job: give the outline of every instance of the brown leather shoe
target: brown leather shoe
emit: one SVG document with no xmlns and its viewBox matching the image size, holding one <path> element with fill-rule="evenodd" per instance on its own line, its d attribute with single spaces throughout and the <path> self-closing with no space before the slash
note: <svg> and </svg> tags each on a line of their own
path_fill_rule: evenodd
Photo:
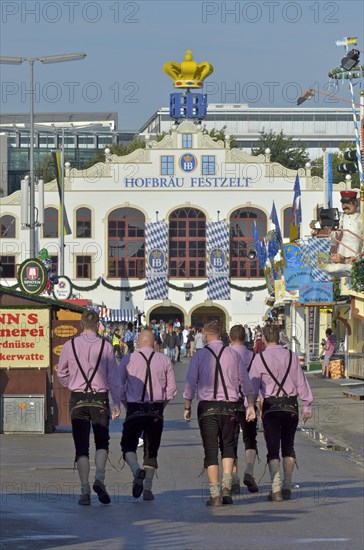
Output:
<svg viewBox="0 0 364 550">
<path fill-rule="evenodd" d="M 221 507 L 222 505 L 222 501 L 220 496 L 216 497 L 210 497 L 208 501 L 206 503 L 207 506 L 216 507 Z"/>
<path fill-rule="evenodd" d="M 254 493 L 259 492 L 259 489 L 255 480 L 253 476 L 247 473 L 244 476 L 243 482 L 247 487 L 249 492 Z"/>
<path fill-rule="evenodd" d="M 225 505 L 229 505 L 233 504 L 233 500 L 231 496 L 231 490 L 226 487 L 225 486 L 222 490 L 222 504 Z"/>
<path fill-rule="evenodd" d="M 290 500 L 291 498 L 291 489 L 285 488 L 282 489 L 282 494 L 283 500 Z"/>
<path fill-rule="evenodd" d="M 271 492 L 270 492 L 267 498 L 268 501 L 272 501 L 279 502 L 283 501 L 282 491 L 278 491 L 273 493 Z"/>
</svg>

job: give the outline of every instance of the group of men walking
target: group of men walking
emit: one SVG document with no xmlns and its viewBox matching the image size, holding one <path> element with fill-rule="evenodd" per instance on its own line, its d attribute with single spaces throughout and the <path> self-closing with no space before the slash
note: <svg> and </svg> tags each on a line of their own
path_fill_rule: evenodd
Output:
<svg viewBox="0 0 364 550">
<path fill-rule="evenodd" d="M 245 448 L 245 469 L 243 482 L 251 493 L 259 491 L 253 470 L 257 454 L 256 427 L 256 403 L 259 394 L 262 401 L 262 418 L 267 450 L 267 457 L 272 483 L 269 500 L 279 501 L 291 498 L 292 474 L 295 462 L 294 439 L 298 421 L 298 396 L 304 401 L 303 421 L 311 416 L 312 394 L 296 355 L 278 344 L 279 326 L 268 325 L 262 329 L 267 349 L 261 354 L 254 354 L 244 346 L 245 334 L 243 325 L 237 325 L 230 330 L 231 346 L 225 346 L 221 339 L 221 328 L 215 320 L 204 325 L 203 334 L 206 345 L 191 358 L 183 396 L 185 401 L 184 419 L 189 422 L 192 414 L 192 400 L 198 399 L 197 415 L 204 452 L 204 465 L 207 471 L 210 493 L 207 505 L 215 507 L 233 503 L 232 494 L 240 491 L 240 481 L 237 471 L 237 452 L 240 428 L 242 429 Z M 93 488 L 103 505 L 111 502 L 105 486 L 105 467 L 108 453 L 110 409 L 108 399 L 109 390 L 112 398 L 112 419 L 120 417 L 120 403 L 126 410 L 121 441 L 122 454 L 132 473 L 132 493 L 135 498 L 154 500 L 152 486 L 163 429 L 164 409 L 177 392 L 173 364 L 167 355 L 154 351 L 155 333 L 145 328 L 138 336 L 138 350 L 123 357 L 120 367 L 116 362 L 112 346 L 97 335 L 98 315 L 90 310 L 82 315 L 83 333 L 65 344 L 61 353 L 58 370 L 59 381 L 71 391 L 70 408 L 77 467 L 81 484 L 80 505 L 91 504 L 89 449 L 90 424 L 93 429 L 96 449 L 95 458 L 96 471 Z M 140 436 L 144 439 L 143 464 L 139 463 L 136 450 Z M 282 449 L 283 481 L 280 476 L 280 445 Z M 219 450 L 221 454 L 222 477 L 219 472 Z"/>
</svg>

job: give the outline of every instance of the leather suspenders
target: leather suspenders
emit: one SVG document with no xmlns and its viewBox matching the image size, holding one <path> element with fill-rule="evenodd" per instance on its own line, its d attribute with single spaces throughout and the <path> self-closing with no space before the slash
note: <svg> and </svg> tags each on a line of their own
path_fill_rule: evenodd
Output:
<svg viewBox="0 0 364 550">
<path fill-rule="evenodd" d="M 207 346 L 205 346 L 205 349 L 209 350 L 215 358 L 216 362 L 215 374 L 214 385 L 214 395 L 213 399 L 216 400 L 217 396 L 218 384 L 218 379 L 220 374 L 221 381 L 223 388 L 225 396 L 226 401 L 229 401 L 229 398 L 224 378 L 220 361 L 223 352 L 226 346 L 222 346 L 221 350 L 220 350 L 218 355 L 216 355 L 214 351 L 210 348 Z"/>
<path fill-rule="evenodd" d="M 272 379 L 278 387 L 278 391 L 277 392 L 276 397 L 279 397 L 281 390 L 284 395 L 284 396 L 288 396 L 287 392 L 284 389 L 284 384 L 288 376 L 291 367 L 292 359 L 292 352 L 293 351 L 289 350 L 289 364 L 287 369 L 283 377 L 281 382 L 279 382 L 269 368 L 264 358 L 263 353 L 260 353 L 260 357 L 262 361 L 265 368 Z"/>
<path fill-rule="evenodd" d="M 150 367 L 151 362 L 153 357 L 155 353 L 154 350 L 151 354 L 149 358 L 147 358 L 140 350 L 139 352 L 142 356 L 146 362 L 146 373 L 143 390 L 141 400 L 142 403 L 144 403 L 145 396 L 148 382 L 149 384 L 149 401 L 154 401 L 153 388 L 152 383 L 152 379 Z"/>
<path fill-rule="evenodd" d="M 90 378 L 88 379 L 80 363 L 78 356 L 77 356 L 75 347 L 74 338 L 71 341 L 73 352 L 79 369 L 86 383 L 84 392 L 98 393 L 93 389 L 91 384 L 96 374 L 100 364 L 102 355 L 104 348 L 105 344 L 105 340 L 103 338 L 102 341 L 101 346 L 97 362 Z"/>
</svg>

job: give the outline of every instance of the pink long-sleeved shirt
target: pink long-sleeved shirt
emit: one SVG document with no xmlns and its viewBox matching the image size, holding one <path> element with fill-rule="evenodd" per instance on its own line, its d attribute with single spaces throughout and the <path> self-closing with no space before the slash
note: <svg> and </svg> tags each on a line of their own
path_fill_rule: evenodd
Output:
<svg viewBox="0 0 364 550">
<path fill-rule="evenodd" d="M 109 342 L 105 342 L 104 348 L 98 370 L 91 384 L 92 388 L 97 392 L 106 392 L 110 391 L 114 406 L 120 406 L 120 379 L 119 368 L 116 362 L 113 348 Z M 64 344 L 62 349 L 59 361 L 57 375 L 60 383 L 71 391 L 76 392 L 81 392 L 85 391 L 86 383 L 78 367 L 72 348 L 71 339 Z M 96 365 L 99 354 L 101 348 L 102 340 L 95 332 L 87 330 L 74 339 L 76 352 L 82 367 L 88 379 L 92 376 L 92 373 Z"/>
<path fill-rule="evenodd" d="M 148 360 L 153 350 L 151 347 L 142 347 L 138 351 L 123 357 L 121 364 L 121 402 L 141 402 L 146 374 L 147 365 L 145 360 L 139 351 L 143 353 Z M 175 376 L 173 366 L 171 360 L 164 354 L 156 352 L 152 358 L 150 368 L 151 368 L 153 395 L 153 401 L 168 401 L 174 398 L 177 392 Z M 144 401 L 149 403 L 151 400 L 149 393 L 149 383 L 148 381 Z"/>
<path fill-rule="evenodd" d="M 284 384 L 284 389 L 288 396 L 298 396 L 304 403 L 304 412 L 312 412 L 313 394 L 300 365 L 298 355 L 293 352 L 292 357 L 291 369 Z M 250 376 L 254 387 L 258 388 L 263 397 L 269 397 L 276 396 L 278 389 L 276 384 L 267 371 L 258 353 L 254 358 L 250 372 Z M 278 381 L 281 382 L 288 367 L 289 361 L 289 351 L 280 345 L 269 344 L 263 354 L 265 360 L 269 368 Z M 281 391 L 279 396 L 285 395 Z"/>
<path fill-rule="evenodd" d="M 185 389 L 183 396 L 186 399 L 191 400 L 196 396 L 199 401 L 203 400 L 210 401 L 214 401 L 214 382 L 216 361 L 214 356 L 204 347 L 192 357 L 187 374 Z M 239 386 L 241 385 L 243 392 L 245 396 L 254 395 L 254 391 L 249 376 L 241 358 L 232 348 L 226 347 L 223 352 L 220 361 L 228 395 L 228 400 L 234 402 L 239 399 Z M 218 355 L 223 345 L 222 340 L 214 340 L 207 345 Z M 221 381 L 220 375 L 218 381 L 218 387 L 216 401 L 225 401 L 226 398 Z"/>
</svg>

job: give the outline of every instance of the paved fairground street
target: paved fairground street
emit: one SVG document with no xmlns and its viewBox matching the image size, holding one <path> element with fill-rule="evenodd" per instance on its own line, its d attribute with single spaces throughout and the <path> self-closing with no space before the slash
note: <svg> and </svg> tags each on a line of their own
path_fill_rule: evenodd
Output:
<svg viewBox="0 0 364 550">
<path fill-rule="evenodd" d="M 186 359 L 175 367 L 178 384 L 178 397 L 166 408 L 165 427 L 160 452 L 158 476 L 154 483 L 155 501 L 149 502 L 131 497 L 131 475 L 120 459 L 119 444 L 122 420 L 112 423 L 111 451 L 106 480 L 113 503 L 105 506 L 99 503 L 94 493 L 91 507 L 77 506 L 79 489 L 77 472 L 73 468 L 73 443 L 69 429 L 46 435 L 1 435 L 1 548 L 5 550 L 92 550 L 106 549 L 113 550 L 143 549 L 148 550 L 196 549 L 279 550 L 295 548 L 318 550 L 361 550 L 363 543 L 363 402 L 343 398 L 341 381 L 323 380 L 318 373 L 307 374 L 315 397 L 314 417 L 305 426 L 309 436 L 299 431 L 296 437 L 296 449 L 299 467 L 294 474 L 293 500 L 284 502 L 268 502 L 269 475 L 265 465 L 265 445 L 261 431 L 258 440 L 261 462 L 256 466 L 255 474 L 260 490 L 258 494 L 249 494 L 244 486 L 232 505 L 212 510 L 205 505 L 208 496 L 207 477 L 201 475 L 203 454 L 194 406 L 191 424 L 182 421 L 183 411 L 182 394 L 187 365 Z M 239 457 L 243 450 L 239 444 Z"/>
</svg>

